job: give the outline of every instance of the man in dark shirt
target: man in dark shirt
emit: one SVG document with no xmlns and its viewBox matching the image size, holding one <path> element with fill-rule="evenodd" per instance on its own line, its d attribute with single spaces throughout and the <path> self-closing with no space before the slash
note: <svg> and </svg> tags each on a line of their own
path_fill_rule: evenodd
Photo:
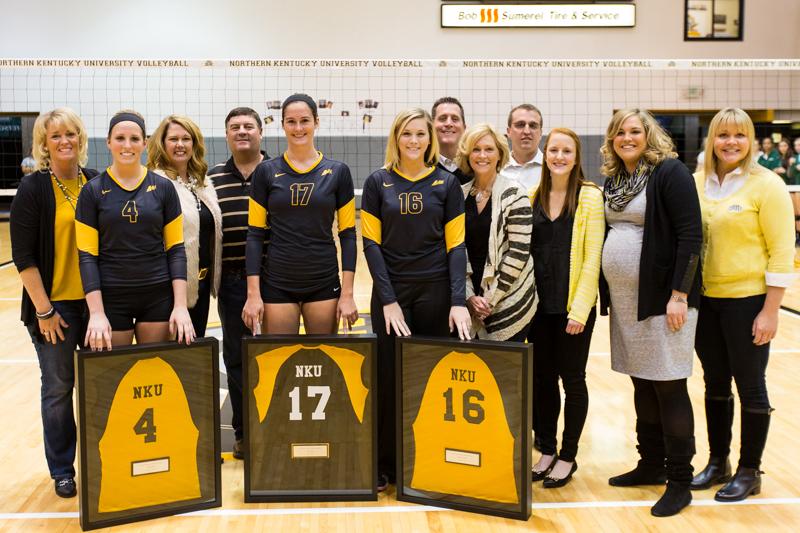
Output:
<svg viewBox="0 0 800 533">
<path fill-rule="evenodd" d="M 232 421 L 235 437 L 233 457 L 243 459 L 242 446 L 243 431 L 242 408 L 242 368 L 241 339 L 243 335 L 250 334 L 241 317 L 247 294 L 245 255 L 251 175 L 255 169 L 267 156 L 260 148 L 262 137 L 262 122 L 257 112 L 248 107 L 239 107 L 230 111 L 225 121 L 226 140 L 232 155 L 230 159 L 213 167 L 208 174 L 216 189 L 223 220 L 223 240 L 221 284 L 218 293 L 218 309 L 223 332 L 223 358 L 227 374 L 229 395 L 233 412 Z"/>
<path fill-rule="evenodd" d="M 455 162 L 459 144 L 466 127 L 463 107 L 457 98 L 446 96 L 437 100 L 432 106 L 431 115 L 433 119 L 440 151 L 438 166 L 443 169 L 455 175 L 461 184 L 467 183 L 471 178 L 462 173 Z"/>
</svg>

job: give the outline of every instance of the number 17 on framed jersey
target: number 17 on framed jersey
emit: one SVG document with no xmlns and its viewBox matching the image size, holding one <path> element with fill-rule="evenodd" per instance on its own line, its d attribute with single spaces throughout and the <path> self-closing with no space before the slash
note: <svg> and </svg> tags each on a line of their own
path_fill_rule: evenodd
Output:
<svg viewBox="0 0 800 533">
<path fill-rule="evenodd" d="M 397 477 L 398 500 L 408 501 L 527 520 L 531 512 L 531 476 L 530 472 L 531 440 L 532 347 L 519 343 L 397 337 L 398 468 Z"/>
<path fill-rule="evenodd" d="M 262 336 L 243 339 L 243 349 L 246 359 L 243 365 L 244 392 L 245 502 L 376 500 L 377 496 L 375 480 L 377 463 L 374 384 L 376 380 L 376 341 L 373 335 L 350 335 L 346 336 Z"/>
<path fill-rule="evenodd" d="M 137 345 L 106 352 L 79 351 L 76 356 L 77 391 L 80 435 L 80 516 L 82 529 L 92 529 L 212 507 L 221 506 L 220 476 L 218 342 L 214 339 L 199 339 L 189 347 L 173 343 Z"/>
</svg>

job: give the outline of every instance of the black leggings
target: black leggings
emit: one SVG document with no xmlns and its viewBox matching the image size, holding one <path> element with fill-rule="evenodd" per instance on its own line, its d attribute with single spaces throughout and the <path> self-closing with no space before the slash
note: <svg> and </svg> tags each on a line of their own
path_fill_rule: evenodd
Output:
<svg viewBox="0 0 800 533">
<path fill-rule="evenodd" d="M 377 335 L 378 359 L 377 358 L 378 390 L 378 472 L 388 477 L 394 483 L 396 470 L 395 365 L 395 335 L 393 331 L 387 336 L 382 303 L 374 290 L 370 308 L 373 332 Z M 413 335 L 423 335 L 441 337 L 449 337 L 450 286 L 448 280 L 432 282 L 391 282 L 398 302 L 403 312 L 405 321 Z"/>
<path fill-rule="evenodd" d="M 694 423 L 692 406 L 688 392 L 686 379 L 681 379 L 666 381 L 652 381 L 631 376 L 634 388 L 634 405 L 638 421 L 648 424 L 660 426 L 664 436 L 683 438 L 691 438 L 694 434 Z"/>
<path fill-rule="evenodd" d="M 565 393 L 564 410 L 564 427 L 559 457 L 565 461 L 574 461 L 578 450 L 578 444 L 586 419 L 589 402 L 585 371 L 596 314 L 594 308 L 589 316 L 583 332 L 577 335 L 566 334 L 567 314 L 549 314 L 537 312 L 532 322 L 531 333 L 534 350 L 533 368 L 535 384 L 534 389 L 534 408 L 537 414 L 537 433 L 542 454 L 552 455 L 556 453 L 557 443 L 557 424 L 561 408 L 561 397 L 558 382 L 560 376 Z"/>
</svg>

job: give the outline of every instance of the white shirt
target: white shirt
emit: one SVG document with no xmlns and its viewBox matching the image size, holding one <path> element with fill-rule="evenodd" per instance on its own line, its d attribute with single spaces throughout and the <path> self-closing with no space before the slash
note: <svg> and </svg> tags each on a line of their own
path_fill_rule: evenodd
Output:
<svg viewBox="0 0 800 533">
<path fill-rule="evenodd" d="M 515 159 L 512 153 L 506 166 L 501 170 L 500 175 L 508 179 L 516 180 L 530 193 L 533 189 L 537 188 L 540 183 L 543 163 L 543 155 L 541 150 L 537 150 L 537 152 L 533 159 L 523 164 L 518 163 Z"/>
<path fill-rule="evenodd" d="M 446 168 L 451 173 L 455 171 L 458 167 L 454 160 L 448 158 L 440 153 L 439 158 L 440 164 Z"/>
</svg>

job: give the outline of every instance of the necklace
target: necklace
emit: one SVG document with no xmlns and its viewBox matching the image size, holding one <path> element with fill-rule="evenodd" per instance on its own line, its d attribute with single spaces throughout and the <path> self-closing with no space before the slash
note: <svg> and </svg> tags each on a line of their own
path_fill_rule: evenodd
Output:
<svg viewBox="0 0 800 533">
<path fill-rule="evenodd" d="M 481 189 L 474 185 L 473 185 L 470 190 L 469 194 L 475 198 L 476 203 L 480 203 L 483 200 L 488 200 L 491 196 L 492 192 L 492 188 L 491 186 L 486 189 Z"/>
<path fill-rule="evenodd" d="M 192 176 L 188 176 L 184 182 L 185 185 L 189 191 L 193 194 L 196 204 L 197 210 L 201 212 L 202 205 L 196 191 L 198 187 L 198 180 Z"/>
<path fill-rule="evenodd" d="M 51 171 L 51 177 L 61 191 L 64 197 L 75 212 L 76 208 L 76 205 L 78 197 L 86 181 L 85 177 L 80 169 L 77 178 L 78 186 L 78 190 L 77 194 L 73 196 L 72 193 L 64 183 Z"/>
</svg>

